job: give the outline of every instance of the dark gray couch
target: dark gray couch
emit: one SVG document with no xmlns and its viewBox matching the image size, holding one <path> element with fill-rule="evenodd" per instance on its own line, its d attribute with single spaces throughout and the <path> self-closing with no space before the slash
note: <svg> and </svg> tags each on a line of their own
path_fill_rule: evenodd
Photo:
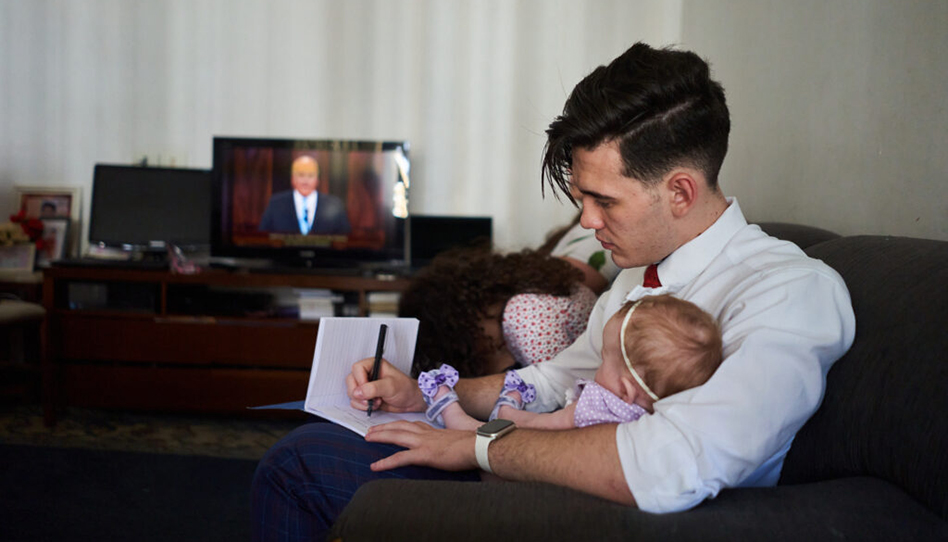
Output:
<svg viewBox="0 0 948 542">
<path fill-rule="evenodd" d="M 948 329 L 948 242 L 896 237 L 868 236 L 839 237 L 825 230 L 775 223 L 761 225 L 772 235 L 799 243 L 809 255 L 824 261 L 842 274 L 851 293 L 858 328 L 852 349 L 830 370 L 824 403 L 797 436 L 786 459 L 778 487 L 729 490 L 689 511 L 656 516 L 553 485 L 520 483 L 491 484 L 385 480 L 367 484 L 359 490 L 334 527 L 331 539 L 354 540 L 536 540 L 546 542 L 558 540 L 792 540 L 797 541 L 838 540 L 948 540 Z"/>
</svg>

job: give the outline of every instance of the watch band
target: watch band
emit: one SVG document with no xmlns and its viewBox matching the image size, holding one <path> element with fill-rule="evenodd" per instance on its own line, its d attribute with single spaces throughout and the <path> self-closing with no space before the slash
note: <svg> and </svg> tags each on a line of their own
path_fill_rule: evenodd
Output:
<svg viewBox="0 0 948 542">
<path fill-rule="evenodd" d="M 475 457 L 478 464 L 481 469 L 489 473 L 493 473 L 489 463 L 488 452 L 490 444 L 495 440 L 501 438 L 516 428 L 516 426 L 511 420 L 498 419 L 487 422 L 476 430 L 475 453 Z"/>
<path fill-rule="evenodd" d="M 489 446 L 493 441 L 495 437 L 482 435 L 478 434 L 476 437 L 475 450 L 476 459 L 478 464 L 481 469 L 489 473 L 493 473 L 490 467 L 488 455 Z"/>
</svg>

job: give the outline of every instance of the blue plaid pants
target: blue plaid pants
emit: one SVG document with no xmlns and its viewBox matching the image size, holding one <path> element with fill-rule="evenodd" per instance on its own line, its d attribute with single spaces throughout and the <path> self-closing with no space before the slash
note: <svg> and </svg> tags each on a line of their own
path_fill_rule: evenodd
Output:
<svg viewBox="0 0 948 542">
<path fill-rule="evenodd" d="M 256 470 L 251 490 L 251 505 L 253 541 L 324 540 L 331 526 L 358 488 L 364 483 L 375 479 L 388 478 L 475 481 L 480 479 L 476 471 L 449 472 L 423 467 L 405 467 L 383 472 L 372 472 L 368 466 L 373 462 L 401 450 L 398 446 L 366 442 L 360 435 L 332 423 L 318 422 L 300 426 L 274 445 L 261 460 Z"/>
</svg>

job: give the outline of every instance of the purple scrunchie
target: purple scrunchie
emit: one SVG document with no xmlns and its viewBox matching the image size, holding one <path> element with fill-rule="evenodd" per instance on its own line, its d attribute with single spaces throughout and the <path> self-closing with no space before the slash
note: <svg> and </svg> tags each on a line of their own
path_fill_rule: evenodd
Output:
<svg viewBox="0 0 948 542">
<path fill-rule="evenodd" d="M 504 387 L 502 393 L 509 391 L 516 391 L 520 393 L 523 404 L 530 403 L 536 399 L 536 389 L 534 385 L 525 383 L 516 371 L 508 371 L 505 376 Z"/>
<path fill-rule="evenodd" d="M 421 391 L 426 397 L 433 398 L 436 394 L 439 387 L 444 385 L 452 389 L 457 383 L 459 379 L 459 372 L 451 366 L 443 363 L 439 369 L 431 370 L 420 374 L 418 378 L 418 384 Z"/>
</svg>

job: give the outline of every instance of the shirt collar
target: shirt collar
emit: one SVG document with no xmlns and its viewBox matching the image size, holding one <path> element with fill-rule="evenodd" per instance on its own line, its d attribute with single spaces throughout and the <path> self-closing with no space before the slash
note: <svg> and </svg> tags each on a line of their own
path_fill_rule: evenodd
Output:
<svg viewBox="0 0 948 542">
<path fill-rule="evenodd" d="M 317 191 L 312 192 L 309 196 L 304 197 L 301 193 L 294 189 L 293 194 L 294 200 L 297 206 L 301 206 L 310 202 L 315 202 L 318 195 Z"/>
<path fill-rule="evenodd" d="M 692 281 L 709 266 L 712 260 L 719 255 L 726 245 L 737 232 L 748 224 L 735 197 L 727 198 L 728 206 L 722 214 L 710 227 L 693 239 L 680 247 L 657 265 L 658 276 L 664 288 L 674 293 Z"/>
</svg>

